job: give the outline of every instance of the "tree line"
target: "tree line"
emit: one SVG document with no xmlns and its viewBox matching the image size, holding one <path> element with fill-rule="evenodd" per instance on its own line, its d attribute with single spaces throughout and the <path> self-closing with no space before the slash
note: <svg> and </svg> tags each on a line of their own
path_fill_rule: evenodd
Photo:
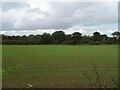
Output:
<svg viewBox="0 0 120 90">
<path fill-rule="evenodd" d="M 100 34 L 100 32 L 94 32 L 92 36 L 90 36 L 84 35 L 83 37 L 82 33 L 78 32 L 73 32 L 75 33 L 66 35 L 65 32 L 61 31 L 55 31 L 55 32 L 51 34 L 49 33 L 44 33 L 41 35 L 33 35 L 25 36 L 27 35 L 19 36 L 9 36 L 2 34 L 2 44 L 5 45 L 50 45 L 48 44 L 53 45 L 61 44 L 72 45 L 86 44 L 90 45 L 88 44 L 93 45 L 108 44 L 115 44 L 120 42 L 120 32 L 118 31 L 112 33 L 111 35 L 113 35 L 113 37 L 109 37 L 105 34 Z"/>
</svg>

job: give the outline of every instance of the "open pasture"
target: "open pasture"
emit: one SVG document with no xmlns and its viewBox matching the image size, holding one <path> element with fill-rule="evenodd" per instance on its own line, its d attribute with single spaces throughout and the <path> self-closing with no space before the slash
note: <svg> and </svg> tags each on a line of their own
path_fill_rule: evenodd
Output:
<svg viewBox="0 0 120 90">
<path fill-rule="evenodd" d="M 94 87 L 98 87 L 99 85 L 99 81 L 103 86 L 110 87 L 115 87 L 118 77 L 118 49 L 117 45 L 67 45 L 3 45 L 2 48 L 3 56 L 2 56 L 3 76 L 3 88 L 21 88 L 19 87 L 28 88 L 29 84 L 33 86 L 31 87 L 38 88 L 73 88 Z M 97 70 L 97 75 L 96 73 Z"/>
</svg>

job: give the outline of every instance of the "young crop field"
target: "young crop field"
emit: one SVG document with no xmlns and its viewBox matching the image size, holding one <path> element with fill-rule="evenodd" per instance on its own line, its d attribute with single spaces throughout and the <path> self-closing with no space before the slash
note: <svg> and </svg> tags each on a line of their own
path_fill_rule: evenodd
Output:
<svg viewBox="0 0 120 90">
<path fill-rule="evenodd" d="M 2 64 L 3 70 L 2 68 L 3 74 L 3 88 L 27 88 L 31 87 L 36 88 L 82 88 L 87 87 L 85 88 L 94 87 L 117 87 L 118 73 L 118 46 L 116 45 L 3 45 L 2 48 L 2 55 L 3 53 L 2 60 Z"/>
</svg>

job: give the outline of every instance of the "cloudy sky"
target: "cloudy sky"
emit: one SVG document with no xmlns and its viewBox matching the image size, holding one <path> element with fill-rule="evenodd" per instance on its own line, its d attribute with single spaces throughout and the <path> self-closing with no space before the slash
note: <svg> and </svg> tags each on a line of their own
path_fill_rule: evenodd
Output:
<svg viewBox="0 0 120 90">
<path fill-rule="evenodd" d="M 116 2 L 47 2 L 43 1 L 39 2 L 31 2 L 25 1 L 23 2 L 2 2 L 2 10 L 0 10 L 0 13 L 2 13 L 2 30 L 0 33 L 3 34 L 3 33 L 7 35 L 22 35 L 37 34 L 41 34 L 45 32 L 49 33 L 53 33 L 55 31 L 61 30 L 65 32 L 66 34 L 70 34 L 74 32 L 79 32 L 83 34 L 84 35 L 92 35 L 93 32 L 98 31 L 102 33 L 103 34 L 105 33 L 110 36 L 112 32 L 118 30 L 118 3 Z"/>
</svg>

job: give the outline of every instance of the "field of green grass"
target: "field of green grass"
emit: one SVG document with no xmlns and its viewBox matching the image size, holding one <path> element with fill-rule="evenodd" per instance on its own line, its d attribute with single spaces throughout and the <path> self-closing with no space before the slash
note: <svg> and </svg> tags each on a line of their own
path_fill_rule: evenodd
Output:
<svg viewBox="0 0 120 90">
<path fill-rule="evenodd" d="M 3 45 L 2 51 L 3 53 L 2 61 L 3 69 L 3 88 L 21 88 L 19 87 L 27 88 L 29 84 L 36 88 L 75 88 L 94 87 L 98 87 L 99 82 L 105 86 L 108 87 L 115 87 L 118 77 L 118 49 L 117 45 L 66 45 L 18 45 Z M 95 66 L 97 70 L 95 70 Z M 96 71 L 97 71 L 97 75 L 96 72 Z"/>
</svg>

